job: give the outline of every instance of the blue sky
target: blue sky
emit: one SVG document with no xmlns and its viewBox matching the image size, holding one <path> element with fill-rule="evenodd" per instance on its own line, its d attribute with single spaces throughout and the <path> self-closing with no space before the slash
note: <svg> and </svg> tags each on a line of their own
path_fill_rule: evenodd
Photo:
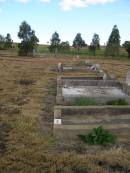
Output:
<svg viewBox="0 0 130 173">
<path fill-rule="evenodd" d="M 19 28 L 19 26 L 23 20 L 27 21 L 36 32 L 36 34 L 40 41 L 40 43 L 47 43 L 50 39 L 50 38 L 54 31 L 56 31 L 59 33 L 61 40 L 65 41 L 68 40 L 71 44 L 77 32 L 81 33 L 83 38 L 88 45 L 90 43 L 93 35 L 95 33 L 99 34 L 102 45 L 107 41 L 112 29 L 115 24 L 117 25 L 120 31 L 121 38 L 122 44 L 126 40 L 130 40 L 130 0 L 0 0 L 0 19 L 1 23 L 0 30 L 0 34 L 5 35 L 8 33 L 10 33 L 14 41 L 19 41 L 17 35 Z"/>
</svg>

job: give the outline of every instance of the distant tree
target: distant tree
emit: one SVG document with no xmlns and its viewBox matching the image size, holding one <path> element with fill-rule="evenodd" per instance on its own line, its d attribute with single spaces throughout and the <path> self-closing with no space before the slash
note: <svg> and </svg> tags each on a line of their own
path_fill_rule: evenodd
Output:
<svg viewBox="0 0 130 173">
<path fill-rule="evenodd" d="M 89 47 L 90 52 L 92 52 L 95 57 L 96 54 L 96 47 L 92 42 Z"/>
<path fill-rule="evenodd" d="M 10 36 L 9 32 L 5 38 L 5 40 L 4 47 L 8 49 L 8 48 L 12 48 L 13 39 L 12 41 L 11 36 L 11 34 Z"/>
<path fill-rule="evenodd" d="M 123 45 L 123 46 L 127 52 L 128 54 L 129 59 L 130 57 L 130 41 L 125 41 Z"/>
<path fill-rule="evenodd" d="M 109 38 L 107 44 L 105 52 L 106 55 L 115 56 L 119 55 L 120 41 L 120 36 L 119 31 L 117 27 L 117 26 L 116 24 L 113 28 Z"/>
<path fill-rule="evenodd" d="M 0 35 L 0 49 L 4 49 L 5 40 L 4 36 Z"/>
<path fill-rule="evenodd" d="M 100 40 L 99 35 L 95 33 L 93 36 L 91 44 L 89 47 L 90 51 L 94 54 L 95 57 L 96 54 L 96 49 L 99 49 L 100 47 Z"/>
<path fill-rule="evenodd" d="M 23 21 L 20 26 L 19 28 L 18 37 L 22 40 L 20 44 L 18 45 L 19 51 L 19 55 L 28 56 L 28 55 L 32 55 L 33 53 L 33 51 L 36 47 L 39 41 L 35 34 L 35 31 L 31 29 L 30 25 L 25 21 Z"/>
<path fill-rule="evenodd" d="M 50 41 L 50 45 L 49 48 L 50 52 L 53 52 L 56 56 L 56 52 L 57 53 L 59 49 L 60 43 L 61 39 L 60 41 L 59 34 L 56 32 L 54 32 Z"/>
<path fill-rule="evenodd" d="M 61 42 L 59 46 L 60 51 L 69 51 L 70 49 L 70 45 L 68 41 L 64 42 Z"/>
<path fill-rule="evenodd" d="M 73 42 L 73 47 L 76 49 L 78 54 L 79 54 L 79 52 L 80 48 L 81 48 L 86 46 L 85 42 L 82 38 L 80 33 L 77 33 L 77 34 Z"/>
</svg>

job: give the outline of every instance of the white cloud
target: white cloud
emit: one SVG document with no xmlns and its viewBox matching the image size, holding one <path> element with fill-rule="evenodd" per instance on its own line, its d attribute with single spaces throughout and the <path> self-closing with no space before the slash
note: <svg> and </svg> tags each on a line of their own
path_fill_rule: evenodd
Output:
<svg viewBox="0 0 130 173">
<path fill-rule="evenodd" d="M 15 0 L 15 1 L 23 3 L 26 3 L 31 1 L 33 0 Z M 39 1 L 46 3 L 48 3 L 52 0 L 41 0 Z M 7 1 L 5 0 L 0 0 L 1 1 Z"/>
<path fill-rule="evenodd" d="M 59 4 L 61 8 L 62 9 L 68 11 L 66 10 L 71 10 L 73 8 L 83 7 L 81 8 L 86 7 L 90 5 L 99 4 L 103 4 L 115 1 L 117 0 L 58 0 L 60 1 Z M 26 3 L 33 0 L 13 0 L 15 1 L 23 3 Z M 53 0 L 38 0 L 44 3 L 49 3 Z M 0 2 L 4 2 L 7 0 L 0 0 Z"/>
<path fill-rule="evenodd" d="M 39 0 L 42 2 L 48 3 L 52 0 Z"/>
<path fill-rule="evenodd" d="M 71 10 L 72 8 L 79 7 L 87 7 L 89 5 L 99 4 L 103 4 L 115 1 L 116 0 L 60 0 L 61 2 L 59 4 L 63 10 Z"/>
<path fill-rule="evenodd" d="M 74 7 L 85 7 L 88 5 L 84 2 L 86 1 L 78 0 L 61 0 L 60 5 L 63 10 L 69 10 Z"/>
<path fill-rule="evenodd" d="M 0 12 L 1 14 L 2 10 L 0 7 Z"/>
<path fill-rule="evenodd" d="M 17 2 L 26 3 L 30 1 L 31 0 L 16 0 Z"/>
</svg>

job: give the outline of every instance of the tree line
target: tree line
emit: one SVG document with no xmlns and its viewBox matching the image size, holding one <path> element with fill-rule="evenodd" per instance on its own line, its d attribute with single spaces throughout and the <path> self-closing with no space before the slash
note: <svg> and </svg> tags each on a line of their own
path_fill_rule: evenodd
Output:
<svg viewBox="0 0 130 173">
<path fill-rule="evenodd" d="M 12 41 L 11 36 L 8 32 L 7 35 L 5 37 L 2 35 L 0 35 L 0 48 L 1 50 L 4 49 L 12 48 L 13 39 Z"/>
<path fill-rule="evenodd" d="M 25 21 L 23 21 L 19 27 L 19 29 L 18 36 L 21 41 L 18 45 L 18 50 L 19 55 L 23 56 L 27 56 L 32 55 L 38 44 L 39 40 L 35 34 L 35 31 L 31 29 L 31 26 Z M 119 30 L 116 24 L 114 26 L 107 42 L 105 49 L 105 55 L 108 56 L 118 56 L 120 52 L 121 42 Z M 100 38 L 98 34 L 94 34 L 90 45 L 87 45 L 82 37 L 81 33 L 77 33 L 73 41 L 73 46 L 78 56 L 80 49 L 88 47 L 88 49 L 93 53 L 91 54 L 96 55 L 96 51 L 100 49 Z M 55 54 L 55 55 L 59 52 L 65 51 L 69 51 L 70 49 L 70 45 L 68 41 L 62 42 L 57 32 L 54 32 L 50 40 L 50 44 L 48 47 L 49 51 Z M 12 47 L 13 40 L 11 39 L 11 35 L 8 33 L 6 37 L 0 35 L 0 49 L 7 49 Z M 130 41 L 125 41 L 123 45 L 122 46 L 124 47 L 128 54 L 129 59 L 130 57 Z"/>
</svg>

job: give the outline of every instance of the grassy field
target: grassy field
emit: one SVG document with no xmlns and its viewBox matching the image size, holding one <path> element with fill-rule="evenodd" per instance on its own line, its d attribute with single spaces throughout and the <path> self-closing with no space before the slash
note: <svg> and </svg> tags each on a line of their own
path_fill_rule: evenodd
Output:
<svg viewBox="0 0 130 173">
<path fill-rule="evenodd" d="M 48 45 L 39 44 L 36 49 L 37 56 L 38 55 L 50 55 L 51 53 L 49 52 Z M 84 47 L 86 48 L 81 48 L 79 54 L 82 57 L 86 56 L 90 56 L 92 58 L 94 57 L 92 52 L 87 48 L 89 47 Z M 57 53 L 59 54 L 63 56 L 63 55 L 70 56 L 75 56 L 77 55 L 77 51 L 72 47 L 71 46 L 69 51 L 64 51 Z M 128 57 L 128 55 L 126 51 L 122 46 L 120 49 L 120 55 L 118 57 L 114 57 L 114 58 L 118 59 L 127 59 Z M 105 57 L 104 56 L 105 52 L 105 48 L 104 46 L 100 46 L 102 47 L 98 50 L 96 50 L 96 58 L 100 57 L 99 58 L 103 57 L 101 58 L 107 58 Z M 13 48 L 8 51 L 17 55 L 18 53 L 18 43 L 14 43 L 13 46 Z M 109 58 L 113 58 L 113 57 L 106 57 Z M 1 50 L 0 52 L 1 54 Z"/>
<path fill-rule="evenodd" d="M 37 53 L 44 54 L 49 54 L 49 50 L 47 45 L 38 45 L 37 48 Z M 89 56 L 93 56 L 93 54 L 88 48 L 88 47 L 84 48 L 81 48 L 79 54 L 81 56 L 85 56 L 85 55 Z M 96 50 L 96 56 L 100 56 L 104 57 L 105 51 L 105 47 L 101 46 L 101 48 Z M 77 53 L 73 47 L 72 48 L 71 46 L 69 51 L 66 51 L 60 52 L 61 54 L 72 55 L 76 55 Z M 120 50 L 120 56 L 118 57 L 123 58 L 127 58 L 128 54 L 127 56 L 127 53 L 124 48 L 121 47 Z"/>
<path fill-rule="evenodd" d="M 56 87 L 56 81 L 57 75 L 56 66 L 58 62 L 62 62 L 64 64 L 75 64 L 77 65 L 82 64 L 85 58 L 90 59 L 91 57 L 87 56 L 80 59 L 76 59 L 75 56 L 61 56 L 56 57 L 46 56 L 43 58 L 31 58 L 14 56 L 13 53 L 5 56 L 0 55 L 0 173 L 110 173 L 125 173 L 130 172 L 130 151 L 129 151 L 123 147 L 101 148 L 100 147 L 94 148 L 89 147 L 86 149 L 82 144 L 78 144 L 70 151 L 59 146 L 58 142 L 53 135 L 53 131 L 52 127 L 53 121 L 53 106 L 55 105 Z M 125 80 L 127 71 L 130 67 L 130 60 L 126 59 L 120 60 L 116 60 L 101 58 L 94 59 L 94 56 L 91 61 L 95 63 L 100 63 L 104 70 L 108 70 L 112 74 L 113 74 L 121 81 Z M 77 75 L 83 75 L 82 73 L 78 72 Z M 73 75 L 70 71 L 67 75 Z"/>
</svg>

